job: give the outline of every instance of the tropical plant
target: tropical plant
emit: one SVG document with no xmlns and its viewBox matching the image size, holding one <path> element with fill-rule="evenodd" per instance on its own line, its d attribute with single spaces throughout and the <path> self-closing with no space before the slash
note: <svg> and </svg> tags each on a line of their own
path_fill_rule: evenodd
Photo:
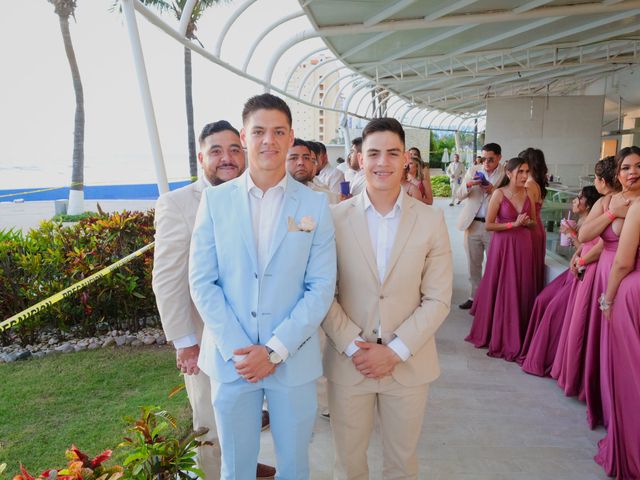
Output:
<svg viewBox="0 0 640 480">
<path fill-rule="evenodd" d="M 68 228 L 56 221 L 43 221 L 38 229 L 33 229 L 21 236 L 0 235 L 0 318 L 7 318 L 74 284 L 153 241 L 153 212 L 124 212 L 87 217 Z M 21 322 L 9 331 L 0 332 L 0 344 L 13 342 L 17 335 L 25 345 L 34 342 L 43 329 L 72 330 L 85 336 L 92 336 L 98 332 L 109 329 L 137 331 L 145 326 L 157 323 L 157 311 L 151 285 L 153 252 L 149 250 L 141 256 L 122 266 L 117 270 Z"/>
<path fill-rule="evenodd" d="M 123 468 L 119 466 L 106 467 L 102 464 L 111 457 L 112 451 L 107 449 L 99 455 L 92 459 L 73 445 L 67 450 L 65 455 L 68 461 L 67 467 L 62 469 L 49 469 L 45 470 L 39 475 L 35 477 L 30 474 L 23 465 L 20 466 L 21 474 L 15 476 L 13 480 L 117 480 L 123 476 Z"/>
<path fill-rule="evenodd" d="M 451 196 L 451 192 L 450 183 L 449 177 L 445 175 L 439 175 L 431 177 L 432 190 L 434 197 L 447 197 Z"/>
<path fill-rule="evenodd" d="M 54 10 L 58 17 L 66 55 L 70 66 L 76 103 L 74 125 L 73 159 L 72 168 L 72 174 L 69 197 L 68 213 L 72 215 L 84 212 L 84 131 L 85 121 L 83 87 L 72 41 L 69 26 L 69 17 L 75 18 L 75 12 L 78 0 L 46 0 L 54 6 Z"/>
<path fill-rule="evenodd" d="M 187 128 L 188 144 L 188 155 L 190 176 L 192 181 L 197 181 L 197 166 L 195 136 L 194 123 L 193 102 L 192 79 L 192 60 L 191 49 L 185 46 L 184 51 L 185 106 L 186 105 Z M 207 8 L 224 0 L 197 0 L 192 11 L 185 35 L 188 39 L 197 41 L 202 46 L 196 35 L 197 23 Z M 161 12 L 167 11 L 173 14 L 177 19 L 181 18 L 187 0 L 142 0 L 142 3 L 155 8 Z"/>
<path fill-rule="evenodd" d="M 211 442 L 201 442 L 196 438 L 207 433 L 208 428 L 201 428 L 180 438 L 176 421 L 168 412 L 155 406 L 143 406 L 141 410 L 141 416 L 137 419 L 125 418 L 132 425 L 127 429 L 131 434 L 117 447 L 129 454 L 124 461 L 124 478 L 135 480 L 145 480 L 150 479 L 167 480 L 176 478 L 188 480 L 194 474 L 200 477 L 204 476 L 203 472 L 197 468 L 195 459 L 197 448 L 205 445 L 212 446 Z"/>
</svg>

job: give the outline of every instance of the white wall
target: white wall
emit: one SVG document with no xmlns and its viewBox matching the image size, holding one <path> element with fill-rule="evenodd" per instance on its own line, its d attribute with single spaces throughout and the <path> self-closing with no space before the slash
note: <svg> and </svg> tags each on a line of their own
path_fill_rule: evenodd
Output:
<svg viewBox="0 0 640 480">
<path fill-rule="evenodd" d="M 579 186 L 579 177 L 593 173 L 593 165 L 599 160 L 604 102 L 604 96 L 567 96 L 565 97 L 500 98 L 488 100 L 485 143 L 495 142 L 501 145 L 504 159 L 509 159 L 528 147 L 539 148 L 544 152 L 549 169 L 549 173 L 561 178 L 562 183 L 572 186 Z"/>
</svg>

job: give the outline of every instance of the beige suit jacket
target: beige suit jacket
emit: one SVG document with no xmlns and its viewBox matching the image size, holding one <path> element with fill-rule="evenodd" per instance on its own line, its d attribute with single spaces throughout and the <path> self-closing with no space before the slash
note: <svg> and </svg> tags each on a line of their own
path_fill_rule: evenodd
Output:
<svg viewBox="0 0 640 480">
<path fill-rule="evenodd" d="M 363 193 L 332 207 L 332 211 L 336 233 L 338 268 L 338 286 L 335 299 L 322 325 L 329 339 L 324 356 L 325 375 L 330 381 L 344 385 L 355 385 L 364 379 L 344 352 L 348 345 L 359 335 L 369 342 L 376 342 L 378 325 L 382 325 L 382 340 L 385 345 L 398 336 L 411 352 L 410 358 L 396 366 L 391 376 L 403 386 L 414 386 L 428 383 L 438 378 L 439 370 L 435 340 L 435 333 L 449 313 L 452 290 L 452 257 L 447 229 L 442 211 L 407 196 L 403 200 L 400 222 L 384 280 L 380 280 L 367 225 Z"/>
<path fill-rule="evenodd" d="M 170 341 L 189 335 L 195 335 L 200 342 L 203 328 L 203 322 L 191 298 L 189 287 L 188 268 L 191 236 L 200 199 L 206 184 L 200 178 L 198 181 L 176 190 L 161 195 L 157 201 L 155 213 L 155 246 L 152 285 L 166 338 Z"/>
<path fill-rule="evenodd" d="M 484 196 L 484 192 L 481 187 L 475 186 L 469 189 L 465 185 L 475 177 L 477 171 L 482 169 L 482 165 L 477 165 L 470 168 L 463 179 L 457 194 L 457 199 L 461 201 L 466 200 L 463 204 L 463 209 L 458 218 L 457 226 L 458 230 L 463 231 L 469 228 L 477 214 L 482 204 Z M 496 168 L 494 182 L 494 186 L 498 186 L 504 177 L 505 173 L 503 164 L 499 164 Z"/>
</svg>

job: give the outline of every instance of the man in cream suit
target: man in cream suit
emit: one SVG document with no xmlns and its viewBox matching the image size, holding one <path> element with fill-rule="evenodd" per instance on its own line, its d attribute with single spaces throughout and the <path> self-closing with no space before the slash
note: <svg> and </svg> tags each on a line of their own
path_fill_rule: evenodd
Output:
<svg viewBox="0 0 640 480">
<path fill-rule="evenodd" d="M 482 164 L 472 166 L 467 172 L 458 190 L 457 197 L 459 201 L 466 200 L 458 221 L 457 228 L 465 233 L 465 248 L 468 260 L 471 289 L 470 297 L 463 303 L 458 306 L 462 309 L 470 309 L 482 276 L 482 269 L 485 253 L 488 249 L 491 237 L 491 233 L 486 231 L 484 223 L 490 197 L 495 188 L 501 183 L 505 175 L 504 165 L 500 164 L 501 154 L 501 146 L 495 143 L 488 143 L 482 147 Z"/>
<path fill-rule="evenodd" d="M 239 176 L 245 170 L 245 159 L 238 131 L 225 120 L 205 125 L 199 138 L 200 149 L 198 159 L 203 174 L 196 182 L 160 196 L 156 204 L 155 221 L 156 230 L 153 275 L 152 284 L 166 337 L 175 346 L 177 367 L 185 374 L 184 379 L 193 414 L 193 429 L 204 427 L 210 429 L 203 438 L 214 443 L 214 447 L 204 446 L 199 450 L 198 465 L 210 480 L 220 478 L 220 454 L 211 399 L 211 389 L 209 377 L 199 370 L 197 365 L 203 328 L 203 322 L 193 303 L 189 292 L 188 271 L 189 246 L 197 210 L 203 190 L 208 186 L 220 184 Z M 257 478 L 271 478 L 275 472 L 274 467 L 258 464 Z"/>
<path fill-rule="evenodd" d="M 329 401 L 336 459 L 334 479 L 368 480 L 367 449 L 377 410 L 383 439 L 383 479 L 416 479 L 418 475 L 417 449 L 425 411 L 429 383 L 438 377 L 439 371 L 434 334 L 449 313 L 452 288 L 452 256 L 443 212 L 403 194 L 401 185 L 405 156 L 404 131 L 396 119 L 382 118 L 373 120 L 364 128 L 361 161 L 368 182 L 364 192 L 333 207 L 338 259 L 338 284 L 336 297 L 322 326 L 330 341 L 324 351 L 325 374 L 329 381 Z"/>
<path fill-rule="evenodd" d="M 260 444 L 261 405 L 265 395 L 268 402 L 277 463 L 277 478 L 298 480 L 309 478 L 308 448 L 316 415 L 316 380 L 323 373 L 317 330 L 333 299 L 336 281 L 336 259 L 334 230 L 326 196 L 309 189 L 286 175 L 285 158 L 294 138 L 290 108 L 282 99 L 268 93 L 250 98 L 243 108 L 242 144 L 247 148 L 249 168 L 241 177 L 203 192 L 192 236 L 189 269 L 191 295 L 205 325 L 198 365 L 211 379 L 213 404 L 222 454 L 221 477 L 226 480 L 248 480 L 253 478 Z"/>
<path fill-rule="evenodd" d="M 449 206 L 453 206 L 456 200 L 458 205 L 461 201 L 457 199 L 458 192 L 460 188 L 463 178 L 465 174 L 465 170 L 464 165 L 460 162 L 460 158 L 457 153 L 453 155 L 453 159 L 447 168 L 446 173 L 450 180 L 451 197 L 451 201 Z"/>
</svg>

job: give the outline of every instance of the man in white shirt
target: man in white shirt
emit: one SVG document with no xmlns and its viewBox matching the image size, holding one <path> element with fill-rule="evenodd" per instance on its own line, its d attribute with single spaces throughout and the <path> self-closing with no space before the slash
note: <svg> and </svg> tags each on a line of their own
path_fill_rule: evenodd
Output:
<svg viewBox="0 0 640 480">
<path fill-rule="evenodd" d="M 465 232 L 465 249 L 467 253 L 469 268 L 469 276 L 471 287 L 471 296 L 458 307 L 462 309 L 470 309 L 482 276 L 482 270 L 485 254 L 489 247 L 491 235 L 485 228 L 485 219 L 490 197 L 495 188 L 499 186 L 505 175 L 504 166 L 499 162 L 502 157 L 500 144 L 489 143 L 482 147 L 482 164 L 473 166 L 468 170 L 457 194 L 457 199 L 461 201 L 467 199 L 464 203 L 464 207 L 459 217 L 457 225 L 458 229 Z"/>
<path fill-rule="evenodd" d="M 308 448 L 316 416 L 316 380 L 323 374 L 317 330 L 333 299 L 336 282 L 336 264 L 334 230 L 326 196 L 306 188 L 286 174 L 286 154 L 294 139 L 290 109 L 282 99 L 268 93 L 250 98 L 244 105 L 240 138 L 247 150 L 249 168 L 241 177 L 203 192 L 192 235 L 189 268 L 191 295 L 205 325 L 198 365 L 211 379 L 212 397 L 222 454 L 222 479 L 229 480 L 253 478 L 260 445 L 261 407 L 265 395 L 269 406 L 271 431 L 274 441 L 278 478 L 303 479 L 309 477 Z"/>
<path fill-rule="evenodd" d="M 352 154 L 350 160 L 354 170 L 357 163 L 357 170 L 350 181 L 350 192 L 352 196 L 358 195 L 364 191 L 367 184 L 364 170 L 362 166 L 362 137 L 357 137 L 352 142 Z"/>
<path fill-rule="evenodd" d="M 324 354 L 325 374 L 329 382 L 329 402 L 335 450 L 334 479 L 368 479 L 367 450 L 377 410 L 383 441 L 383 479 L 418 479 L 417 447 L 422 428 L 429 383 L 438 377 L 439 371 L 434 335 L 449 312 L 452 288 L 452 256 L 443 212 L 404 194 L 401 187 L 405 158 L 404 130 L 396 119 L 380 118 L 371 121 L 364 129 L 360 163 L 366 175 L 366 190 L 332 208 L 336 232 L 339 282 L 334 302 L 322 325 L 329 339 Z"/>
<path fill-rule="evenodd" d="M 310 156 L 310 151 L 307 142 L 298 138 L 294 138 L 294 142 L 291 148 L 288 149 L 286 164 L 288 173 L 297 181 L 310 188 L 316 191 L 326 194 L 330 205 L 339 203 L 341 197 L 325 187 L 312 182 L 315 177 L 315 167 Z"/>
<path fill-rule="evenodd" d="M 206 475 L 207 479 L 216 480 L 220 474 L 220 455 L 213 409 L 211 401 L 211 386 L 209 377 L 198 369 L 197 364 L 202 336 L 203 322 L 193 303 L 189 292 L 188 263 L 191 236 L 200 199 L 205 188 L 222 184 L 239 176 L 245 170 L 245 159 L 238 131 L 228 121 L 223 120 L 205 125 L 199 138 L 200 149 L 197 158 L 203 172 L 197 181 L 179 189 L 161 195 L 156 203 L 155 218 L 156 232 L 152 284 L 166 338 L 176 347 L 176 364 L 183 374 L 188 397 L 192 408 L 194 429 L 205 427 L 210 430 L 201 439 L 211 441 L 215 445 L 201 447 L 198 456 L 198 466 Z M 257 478 L 271 478 L 275 472 L 275 468 L 258 463 Z M 268 415 L 265 411 L 264 422 L 268 426 Z"/>
<path fill-rule="evenodd" d="M 345 163 L 348 166 L 345 170 L 344 175 L 345 181 L 350 181 L 350 186 L 354 179 L 360 170 L 360 166 L 358 161 L 357 154 L 361 149 L 362 139 L 360 136 L 352 140 L 349 154 Z"/>
<path fill-rule="evenodd" d="M 446 172 L 450 180 L 451 198 L 450 206 L 454 206 L 454 200 L 458 205 L 460 201 L 457 197 L 462 181 L 466 171 L 464 165 L 460 162 L 460 158 L 457 153 L 453 155 L 452 162 L 448 166 Z"/>
<path fill-rule="evenodd" d="M 321 142 L 314 142 L 319 146 L 320 152 L 317 159 L 318 161 L 318 171 L 317 175 L 322 182 L 328 186 L 330 190 L 337 194 L 341 194 L 340 183 L 345 180 L 343 173 L 329 164 L 327 152 L 325 145 Z"/>
</svg>

